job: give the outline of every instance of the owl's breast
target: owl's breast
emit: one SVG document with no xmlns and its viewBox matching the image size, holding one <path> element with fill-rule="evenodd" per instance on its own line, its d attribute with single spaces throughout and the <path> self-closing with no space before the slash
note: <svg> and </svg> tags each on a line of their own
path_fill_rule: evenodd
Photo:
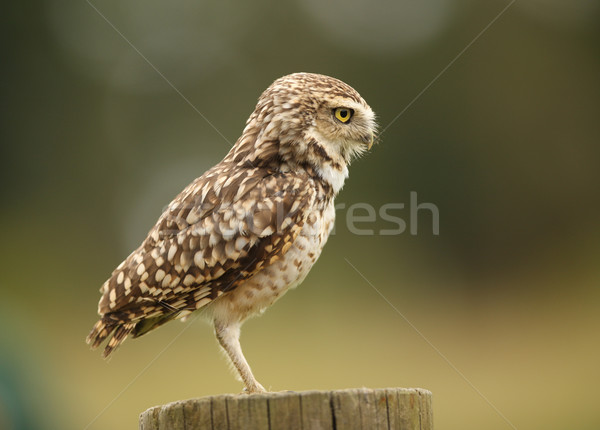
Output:
<svg viewBox="0 0 600 430">
<path fill-rule="evenodd" d="M 310 212 L 300 233 L 290 248 L 281 258 L 267 266 L 233 290 L 225 294 L 211 304 L 211 311 L 215 319 L 225 319 L 229 321 L 235 318 L 241 321 L 254 314 L 261 313 L 283 295 L 286 291 L 299 285 L 304 279 L 318 258 L 334 225 L 335 213 L 333 201 L 320 210 L 316 208 Z"/>
</svg>

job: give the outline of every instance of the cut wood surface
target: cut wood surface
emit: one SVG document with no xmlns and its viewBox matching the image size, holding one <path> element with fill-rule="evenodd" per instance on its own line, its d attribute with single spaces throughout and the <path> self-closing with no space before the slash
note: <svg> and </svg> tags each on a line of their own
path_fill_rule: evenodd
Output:
<svg viewBox="0 0 600 430">
<path fill-rule="evenodd" d="M 140 430 L 292 430 L 348 430 L 352 429 L 375 430 L 433 430 L 432 393 L 426 390 L 417 388 L 401 388 L 371 389 L 361 388 L 329 391 L 281 392 L 249 395 L 245 394 L 213 396 L 179 401 L 149 409 L 140 415 Z"/>
</svg>

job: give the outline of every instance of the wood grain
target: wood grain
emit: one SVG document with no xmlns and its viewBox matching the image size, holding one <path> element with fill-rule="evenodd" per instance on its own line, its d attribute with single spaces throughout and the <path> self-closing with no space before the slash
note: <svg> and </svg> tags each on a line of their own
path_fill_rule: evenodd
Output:
<svg viewBox="0 0 600 430">
<path fill-rule="evenodd" d="M 179 401 L 151 408 L 141 414 L 139 423 L 141 430 L 335 430 L 433 430 L 432 393 L 426 390 L 417 388 L 401 388 L 373 389 L 361 388 L 329 391 L 283 392 L 249 395 L 245 394 L 215 396 Z"/>
</svg>

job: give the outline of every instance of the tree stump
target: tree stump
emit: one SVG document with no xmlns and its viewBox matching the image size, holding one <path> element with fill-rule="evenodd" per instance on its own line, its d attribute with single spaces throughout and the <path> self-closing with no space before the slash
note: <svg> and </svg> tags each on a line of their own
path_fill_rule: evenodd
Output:
<svg viewBox="0 0 600 430">
<path fill-rule="evenodd" d="M 295 430 L 348 430 L 352 429 L 377 430 L 433 430 L 432 401 L 432 393 L 426 390 L 417 388 L 404 388 L 370 389 L 363 388 L 329 391 L 283 392 L 259 394 L 220 395 L 180 401 L 148 409 L 140 415 L 140 430 Z"/>
</svg>

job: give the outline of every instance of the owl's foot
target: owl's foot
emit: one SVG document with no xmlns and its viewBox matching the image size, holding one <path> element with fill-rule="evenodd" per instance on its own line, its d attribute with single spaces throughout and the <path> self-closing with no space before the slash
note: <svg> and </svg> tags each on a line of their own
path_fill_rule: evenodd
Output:
<svg viewBox="0 0 600 430">
<path fill-rule="evenodd" d="M 246 386 L 243 390 L 243 393 L 248 394 L 266 393 L 267 391 L 261 384 L 256 381 L 250 387 Z"/>
</svg>

